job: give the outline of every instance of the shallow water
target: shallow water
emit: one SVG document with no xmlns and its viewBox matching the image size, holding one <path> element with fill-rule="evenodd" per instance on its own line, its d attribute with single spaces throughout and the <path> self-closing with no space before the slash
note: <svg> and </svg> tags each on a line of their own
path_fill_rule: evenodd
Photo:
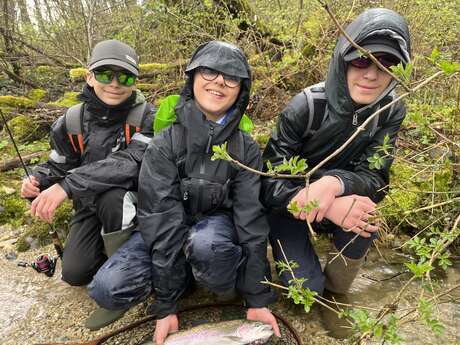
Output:
<svg viewBox="0 0 460 345">
<path fill-rule="evenodd" d="M 110 327 L 96 332 L 89 332 L 83 326 L 84 320 L 95 307 L 94 302 L 87 297 L 85 288 L 71 288 L 60 280 L 60 266 L 58 265 L 55 276 L 50 278 L 29 268 L 16 267 L 16 261 L 7 261 L 2 251 L 0 261 L 1 273 L 0 286 L 0 343 L 7 345 L 29 344 L 45 342 L 53 342 L 88 341 L 143 317 L 146 304 L 133 308 L 120 320 Z M 370 307 L 379 308 L 392 300 L 410 276 L 406 273 L 384 281 L 374 281 L 385 279 L 405 270 L 403 263 L 408 258 L 391 250 L 381 249 L 383 259 L 376 250 L 372 250 L 363 268 L 352 287 L 351 296 L 355 303 Z M 452 301 L 441 304 L 435 309 L 435 314 L 446 328 L 441 336 L 434 335 L 427 327 L 418 323 L 407 325 L 402 329 L 400 334 L 404 340 L 402 344 L 460 345 L 460 291 L 455 291 L 451 296 Z M 314 307 L 308 315 L 300 308 L 281 298 L 271 309 L 288 319 L 301 336 L 305 345 L 326 345 L 346 344 L 327 336 L 321 324 L 319 308 Z M 443 274 L 434 275 L 439 284 L 435 291 L 442 291 L 460 283 L 460 261 Z M 137 344 L 153 332 L 153 324 L 149 323 L 136 331 L 136 336 L 127 335 L 124 340 L 110 341 L 106 344 Z M 402 300 L 399 307 L 405 308 L 414 304 L 420 292 L 418 281 L 409 286 L 408 292 Z M 199 291 L 185 300 L 186 304 L 206 303 L 212 301 L 203 291 Z M 203 317 L 195 313 L 191 319 L 202 319 L 206 321 L 218 321 L 229 316 L 221 313 L 214 315 L 210 312 L 206 312 Z M 18 260 L 30 261 L 38 253 L 30 252 L 19 256 Z M 293 342 L 279 342 L 287 345 Z"/>
</svg>

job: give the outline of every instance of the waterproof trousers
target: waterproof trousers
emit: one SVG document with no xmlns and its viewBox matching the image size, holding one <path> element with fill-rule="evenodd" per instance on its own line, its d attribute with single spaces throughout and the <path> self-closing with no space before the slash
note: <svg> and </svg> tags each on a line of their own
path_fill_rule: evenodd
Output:
<svg viewBox="0 0 460 345">
<path fill-rule="evenodd" d="M 299 267 L 293 270 L 296 278 L 307 278 L 303 286 L 322 294 L 325 286 L 325 276 L 321 268 L 320 262 L 309 237 L 309 232 L 305 222 L 287 216 L 275 214 L 269 214 L 268 219 L 270 227 L 270 241 L 273 252 L 273 256 L 276 261 L 284 261 L 282 253 L 277 241 L 280 241 L 288 260 L 297 262 Z M 342 254 L 351 259 L 359 259 L 365 256 L 372 242 L 375 237 L 365 238 L 359 236 L 351 243 L 347 245 L 357 234 L 353 232 L 345 232 L 341 228 L 330 222 L 326 226 L 324 221 L 321 225 L 313 224 L 315 231 L 320 232 L 325 232 L 331 234 L 335 246 L 338 250 L 342 250 L 346 246 Z M 286 271 L 279 276 L 283 284 L 287 286 L 289 281 L 292 277 L 290 273 Z"/>
<path fill-rule="evenodd" d="M 104 245 L 101 232 L 109 233 L 134 226 L 136 211 L 135 192 L 131 192 L 123 189 L 114 188 L 101 195 L 92 203 L 91 202 L 84 206 L 76 208 L 75 214 L 71 221 L 69 234 L 67 238 L 62 263 L 62 279 L 71 285 L 79 286 L 88 284 L 102 265 L 107 259 L 104 249 Z M 83 205 L 83 201 L 75 203 Z"/>
<path fill-rule="evenodd" d="M 232 219 L 226 215 L 220 214 L 206 217 L 190 228 L 184 249 L 187 261 L 191 266 L 195 279 L 210 290 L 216 293 L 225 292 L 235 287 L 238 267 L 241 261 L 242 249 L 237 243 L 236 231 Z M 153 292 L 152 279 L 152 265 L 150 253 L 139 232 L 134 232 L 130 239 L 121 246 L 101 267 L 88 287 L 89 295 L 103 308 L 116 310 L 130 307 L 146 299 Z"/>
</svg>

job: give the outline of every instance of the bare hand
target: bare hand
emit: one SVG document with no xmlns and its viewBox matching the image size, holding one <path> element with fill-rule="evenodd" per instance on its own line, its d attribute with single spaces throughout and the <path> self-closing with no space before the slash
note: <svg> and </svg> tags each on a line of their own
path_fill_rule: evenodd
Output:
<svg viewBox="0 0 460 345">
<path fill-rule="evenodd" d="M 371 233 L 378 231 L 378 225 L 373 214 L 375 211 L 376 204 L 367 197 L 356 195 L 350 195 L 348 196 L 340 197 L 336 198 L 326 214 L 326 218 L 330 220 L 337 225 L 341 227 L 346 231 L 353 231 L 363 237 L 367 238 L 371 237 Z"/>
<path fill-rule="evenodd" d="M 39 183 L 35 176 L 30 176 L 30 178 L 25 178 L 22 183 L 21 190 L 21 197 L 26 198 L 34 198 L 36 197 L 40 194 Z"/>
<path fill-rule="evenodd" d="M 164 341 L 168 334 L 175 332 L 177 332 L 179 328 L 179 324 L 178 319 L 176 314 L 170 314 L 164 318 L 156 321 L 156 325 L 154 335 L 154 340 L 156 345 L 164 345 Z"/>
<path fill-rule="evenodd" d="M 54 185 L 41 192 L 34 200 L 31 205 L 31 214 L 49 223 L 52 223 L 55 211 L 68 196 L 62 187 L 58 184 L 54 184 Z"/>
<path fill-rule="evenodd" d="M 298 207 L 302 208 L 310 202 L 315 200 L 319 202 L 319 207 L 312 210 L 308 215 L 308 220 L 311 223 L 315 221 L 321 222 L 334 200 L 341 190 L 341 185 L 339 179 L 333 176 L 325 176 L 309 185 L 308 198 L 306 200 L 306 188 L 304 188 L 297 193 L 290 203 L 297 202 Z M 307 216 L 303 211 L 294 215 L 295 218 L 305 220 Z"/>
<path fill-rule="evenodd" d="M 247 320 L 254 321 L 258 321 L 271 325 L 275 335 L 278 337 L 281 337 L 279 327 L 275 318 L 268 308 L 264 307 L 262 308 L 249 308 L 247 312 Z"/>
</svg>

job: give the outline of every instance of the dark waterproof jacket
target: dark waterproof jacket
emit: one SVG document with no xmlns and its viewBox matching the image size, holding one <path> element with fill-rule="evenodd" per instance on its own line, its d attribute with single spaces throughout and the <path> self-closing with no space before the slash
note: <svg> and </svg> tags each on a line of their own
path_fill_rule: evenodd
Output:
<svg viewBox="0 0 460 345">
<path fill-rule="evenodd" d="M 344 56 L 353 49 L 350 43 L 342 36 L 337 43 L 330 62 L 325 88 L 326 99 L 327 103 L 322 123 L 318 130 L 306 134 L 309 113 L 308 102 L 303 91 L 294 97 L 279 116 L 276 132 L 271 137 L 263 154 L 263 162 L 270 161 L 274 166 L 281 163 L 284 157 L 289 158 L 297 155 L 307 160 L 308 165 L 311 169 L 342 145 L 370 115 L 385 104 L 389 103 L 394 95 L 395 80 L 391 82 L 388 88 L 372 104 L 356 109 L 348 91 L 346 74 L 347 68 Z M 322 167 L 311 180 L 315 180 L 325 175 L 338 176 L 344 183 L 344 195 L 356 194 L 366 196 L 378 203 L 384 196 L 384 190 L 389 182 L 389 170 L 392 163 L 392 157 L 386 157 L 382 169 L 370 169 L 367 158 L 373 156 L 378 146 L 382 144 L 386 134 L 390 137 L 389 145 L 394 146 L 400 126 L 405 116 L 406 111 L 403 103 L 399 101 L 392 107 L 390 112 L 383 112 L 377 127 L 372 121 L 358 137 L 337 156 Z M 402 53 L 408 63 L 410 58 L 410 38 L 408 28 L 403 18 L 393 11 L 385 9 L 371 9 L 358 16 L 356 20 L 349 25 L 346 30 L 357 43 L 368 37 L 375 35 L 389 35 L 399 41 Z M 302 180 L 286 180 L 266 178 L 263 182 L 262 200 L 267 207 L 275 209 L 284 209 L 292 198 L 304 185 Z"/>
<path fill-rule="evenodd" d="M 193 85 L 193 77 L 189 73 L 189 78 L 182 92 L 176 111 L 177 120 L 175 124 L 156 135 L 147 149 L 142 165 L 139 179 L 138 216 L 140 230 L 152 256 L 153 272 L 152 279 L 157 303 L 153 309 L 158 318 L 177 312 L 177 301 L 187 287 L 190 276 L 183 251 L 183 246 L 190 228 L 193 224 L 183 202 L 177 160 L 175 154 L 177 141 L 173 139 L 174 126 L 185 126 L 186 170 L 199 172 L 201 176 L 208 175 L 210 179 L 217 177 L 225 177 L 230 163 L 221 160 L 211 161 L 212 145 L 219 145 L 227 141 L 235 131 L 239 131 L 238 124 L 248 104 L 250 87 L 250 79 L 244 79 L 239 96 L 232 110 L 228 113 L 229 119 L 224 126 L 207 120 L 205 116 L 196 105 L 192 95 Z M 240 266 L 236 286 L 249 307 L 263 307 L 274 301 L 274 295 L 270 288 L 260 283 L 265 277 L 267 266 L 266 253 L 268 226 L 258 197 L 260 192 L 260 177 L 245 170 L 229 167 L 233 171 L 228 186 L 228 197 L 217 209 L 204 215 L 222 212 L 232 215 L 239 242 L 243 250 L 244 261 Z M 250 71 L 243 53 L 234 46 L 226 46 L 219 42 L 212 42 L 198 48 L 197 52 L 210 50 L 209 60 L 202 64 L 235 76 L 235 72 L 227 72 L 225 65 L 232 67 L 232 61 L 236 58 L 243 60 L 248 76 Z M 249 135 L 243 134 L 243 164 L 259 170 L 262 164 L 259 148 Z M 203 57 L 202 53 L 196 53 L 188 66 L 194 66 L 196 55 Z"/>
<path fill-rule="evenodd" d="M 140 92 L 133 92 L 129 99 L 120 105 L 112 107 L 106 105 L 99 100 L 92 89 L 87 84 L 79 98 L 84 101 L 84 114 L 82 123 L 84 146 L 84 151 L 82 155 L 74 150 L 69 139 L 65 123 L 65 115 L 58 118 L 52 126 L 50 137 L 51 152 L 48 161 L 34 168 L 33 175 L 38 178 L 41 190 L 45 189 L 55 183 L 59 183 L 77 206 L 87 206 L 93 202 L 95 197 L 112 188 L 118 187 L 133 191 L 137 190 L 137 181 L 142 158 L 147 147 L 153 135 L 152 124 L 155 108 L 148 104 L 145 111 L 141 131 L 135 134 L 127 146 L 123 128 L 130 108 L 146 100 Z"/>
</svg>

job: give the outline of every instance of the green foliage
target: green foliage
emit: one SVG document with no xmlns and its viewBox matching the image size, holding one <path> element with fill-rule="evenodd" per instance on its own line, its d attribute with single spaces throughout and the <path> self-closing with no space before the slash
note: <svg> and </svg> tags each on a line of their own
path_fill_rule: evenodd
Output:
<svg viewBox="0 0 460 345">
<path fill-rule="evenodd" d="M 29 224 L 26 231 L 21 234 L 16 244 L 16 249 L 19 251 L 24 251 L 29 249 L 27 238 L 32 238 L 37 240 L 40 246 L 49 244 L 52 242 L 49 233 L 49 227 L 47 223 L 36 218 L 32 219 L 28 219 Z M 56 211 L 53 223 L 53 227 L 58 233 L 62 242 L 67 237 L 69 230 L 69 223 L 72 213 L 73 207 L 71 201 L 67 201 L 60 205 L 60 206 Z"/>
<path fill-rule="evenodd" d="M 211 158 L 212 161 L 220 159 L 228 161 L 231 161 L 232 159 L 230 155 L 228 154 L 227 149 L 227 142 L 223 143 L 225 144 L 219 145 L 213 145 L 212 150 L 213 148 L 213 155 Z"/>
<path fill-rule="evenodd" d="M 32 89 L 28 94 L 28 98 L 32 100 L 33 101 L 39 102 L 40 101 L 47 95 L 47 91 L 42 89 Z"/>
<path fill-rule="evenodd" d="M 29 116 L 19 115 L 8 121 L 8 125 L 15 139 L 19 142 L 30 142 L 38 139 L 42 137 L 47 134 L 40 130 L 40 126 L 38 124 L 34 124 L 31 120 Z"/>
<path fill-rule="evenodd" d="M 9 195 L 4 194 L 6 193 L 0 193 L 0 205 L 2 209 L 0 213 L 0 224 L 4 224 L 8 223 L 14 226 L 17 226 L 23 223 L 26 211 L 27 211 L 27 201 L 23 199 L 16 193 Z"/>
<path fill-rule="evenodd" d="M 78 99 L 77 101 L 78 92 L 65 92 L 62 98 L 54 102 L 51 102 L 48 104 L 53 105 L 65 107 L 70 107 L 74 105 L 79 103 Z"/>
<path fill-rule="evenodd" d="M 438 336 L 442 334 L 444 330 L 444 327 L 437 319 L 433 318 L 433 304 L 430 302 L 422 298 L 419 302 L 417 310 L 420 316 L 420 318 L 434 333 Z"/>
<path fill-rule="evenodd" d="M 298 175 L 303 174 L 307 171 L 308 166 L 305 159 L 302 159 L 298 156 L 294 156 L 289 159 L 283 158 L 283 163 L 273 167 L 270 161 L 267 161 L 267 168 L 269 173 L 275 174 L 279 173 L 288 172 L 292 175 Z"/>
<path fill-rule="evenodd" d="M 85 77 L 88 72 L 89 71 L 85 68 L 81 67 L 82 68 L 76 68 L 70 69 L 69 74 L 71 81 L 75 82 L 78 81 L 84 81 L 85 79 Z"/>
<path fill-rule="evenodd" d="M 36 106 L 36 102 L 33 100 L 29 99 L 25 97 L 17 96 L 0 96 L 0 106 L 5 106 L 17 108 L 32 108 Z"/>
<path fill-rule="evenodd" d="M 410 63 L 404 65 L 400 63 L 396 66 L 391 66 L 390 69 L 396 76 L 404 82 L 409 82 L 412 71 L 413 65 Z"/>
</svg>

